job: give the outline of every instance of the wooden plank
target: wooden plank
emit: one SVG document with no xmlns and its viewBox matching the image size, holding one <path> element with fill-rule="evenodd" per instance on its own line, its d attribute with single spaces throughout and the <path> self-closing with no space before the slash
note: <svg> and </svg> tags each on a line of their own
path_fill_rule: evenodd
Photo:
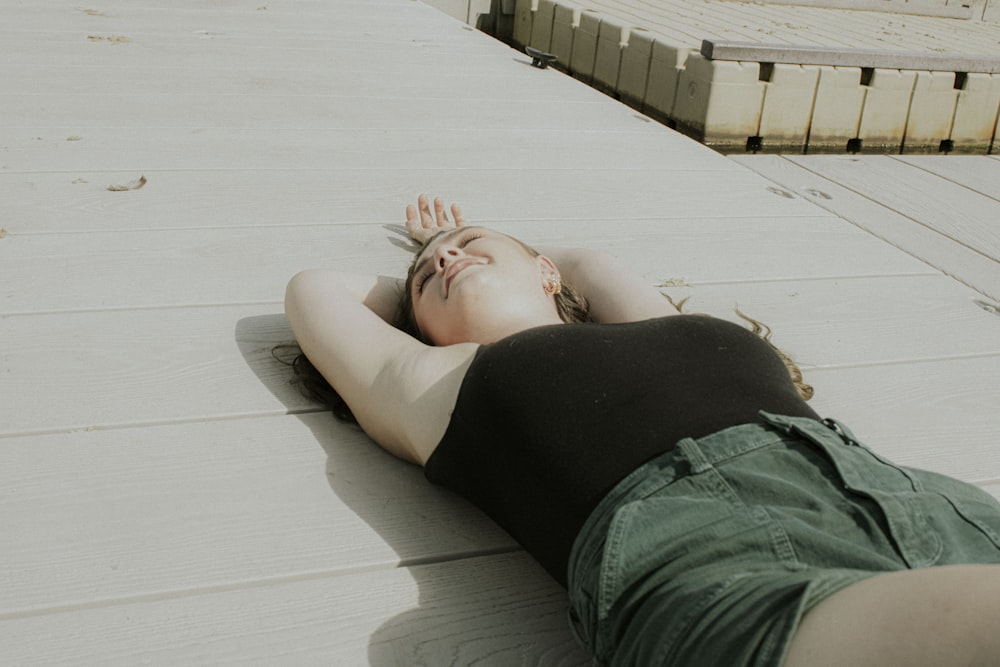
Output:
<svg viewBox="0 0 1000 667">
<path fill-rule="evenodd" d="M 0 434 L 78 430 L 91 428 L 275 414 L 312 409 L 314 405 L 289 384 L 289 369 L 271 357 L 273 345 L 294 340 L 278 304 L 259 306 L 214 306 L 210 308 L 163 310 L 111 311 L 4 318 L 5 352 L 2 359 L 4 377 L 19 379 L 0 385 L 0 403 L 5 407 L 0 419 Z"/>
<path fill-rule="evenodd" d="M 817 388 L 813 406 L 820 414 L 845 421 L 862 441 L 898 463 L 933 470 L 972 482 L 998 479 L 1000 457 L 996 445 L 996 434 L 1000 425 L 1000 415 L 995 408 L 1000 402 L 1000 385 L 995 381 L 1000 368 L 1000 356 L 943 360 L 901 365 L 872 365 L 833 369 L 815 369 L 807 372 L 806 379 Z"/>
<path fill-rule="evenodd" d="M 0 384 L 0 404 L 5 405 L 0 434 L 22 434 L 275 414 L 312 408 L 289 383 L 290 370 L 272 357 L 273 346 L 294 340 L 278 304 L 266 305 L 99 311 L 5 317 L 5 346 L 2 373 L 19 381 Z M 808 291 L 818 295 L 817 302 L 800 306 L 795 293 L 810 286 L 790 281 L 771 288 L 773 295 L 740 300 L 778 331 L 798 331 L 818 337 L 808 348 L 793 340 L 787 346 L 813 366 L 894 362 L 901 360 L 990 354 L 996 351 L 995 316 L 973 305 L 969 296 L 928 279 L 912 280 L 873 278 L 865 282 L 831 280 Z M 855 327 L 831 327 L 829 313 L 815 310 L 831 299 L 854 321 L 864 316 L 873 326 L 877 323 L 886 339 L 876 343 L 878 335 Z M 928 289 L 935 300 L 926 303 L 902 297 L 906 293 L 919 294 L 919 289 Z M 776 298 L 797 306 L 783 311 L 772 304 Z"/>
<path fill-rule="evenodd" d="M 740 322 L 734 311 L 738 308 L 748 315 L 769 325 L 774 330 L 774 342 L 793 356 L 803 368 L 847 367 L 863 364 L 894 364 L 926 359 L 955 358 L 1000 355 L 1000 318 L 976 305 L 976 292 L 944 276 L 852 278 L 822 280 L 728 284 L 662 288 L 674 301 L 690 296 L 685 311 L 706 313 Z"/>
<path fill-rule="evenodd" d="M 168 172 L 142 171 L 149 181 L 140 191 L 110 192 L 107 186 L 137 179 L 141 170 L 102 174 L 31 174 L 15 177 L 0 177 L 0 192 L 14 194 L 25 203 L 16 218 L 4 221 L 8 241 L 18 234 L 61 232 L 91 233 L 101 231 L 178 230 L 259 226 L 330 225 L 364 223 L 400 224 L 406 207 L 422 191 L 464 203 L 470 219 L 489 224 L 512 220 L 562 220 L 581 219 L 617 221 L 616 230 L 627 229 L 630 219 L 726 219 L 738 221 L 771 217 L 809 219 L 828 215 L 802 199 L 775 193 L 759 176 L 740 170 L 725 172 L 618 170 L 414 170 L 380 173 L 370 171 Z M 726 180 L 726 191 L 719 193 L 719 177 Z M 828 220 L 834 228 L 844 226 L 831 216 Z M 574 233 L 561 241 L 567 243 L 580 234 Z"/>
<path fill-rule="evenodd" d="M 960 53 L 933 53 L 922 51 L 893 51 L 877 49 L 819 47 L 807 45 L 791 45 L 728 41 L 707 39 L 702 41 L 700 52 L 707 59 L 718 60 L 781 63 L 803 65 L 817 65 L 930 71 L 1000 73 L 1000 57 L 986 54 L 978 55 L 968 55 Z"/>
<path fill-rule="evenodd" d="M 195 40 L 185 31 L 179 37 L 175 27 L 168 26 L 144 43 L 88 44 L 84 32 L 76 36 L 82 43 L 47 45 L 46 51 L 56 52 L 59 64 L 71 58 L 75 63 L 88 62 L 93 72 L 108 66 L 113 81 L 115 71 L 127 68 L 134 72 L 160 75 L 147 77 L 158 82 L 176 72 L 196 72 L 181 77 L 182 84 L 167 94 L 161 85 L 154 97 L 107 94 L 105 85 L 87 87 L 87 93 L 68 96 L 65 89 L 54 90 L 47 98 L 44 84 L 25 84 L 32 93 L 23 97 L 11 94 L 9 112 L 4 117 L 35 117 L 44 124 L 57 117 L 85 127 L 89 113 L 96 125 L 129 126 L 138 121 L 147 126 L 188 126 L 189 121 L 201 125 L 200 113 L 221 114 L 224 127 L 240 127 L 234 120 L 246 117 L 257 126 L 265 118 L 281 118 L 295 127 L 333 127 L 349 117 L 372 120 L 378 129 L 398 127 L 409 120 L 419 123 L 437 118 L 447 124 L 434 127 L 483 127 L 503 118 L 520 124 L 517 101 L 524 101 L 525 88 L 562 90 L 558 106 L 601 102 L 600 106 L 613 113 L 616 107 L 595 92 L 579 86 L 555 72 L 535 72 L 525 78 L 526 56 L 509 59 L 510 49 L 457 23 L 445 22 L 466 47 L 480 53 L 478 63 L 469 63 L 459 54 L 441 49 L 437 41 L 418 38 L 398 40 L 389 48 L 372 47 L 360 25 L 353 29 L 359 42 L 346 43 L 328 30 L 318 32 L 308 41 L 299 32 L 286 38 L 295 46 L 276 60 L 274 52 L 287 46 L 269 34 L 263 48 L 243 49 L 239 40 Z M 399 113 L 400 91 L 385 90 L 385 81 L 394 82 L 397 88 L 407 89 L 399 63 L 413 60 L 422 72 L 454 68 L 458 59 L 476 68 L 465 71 L 482 81 L 499 83 L 488 96 L 507 100 L 501 107 L 474 96 L 488 95 L 481 86 L 459 95 L 464 86 L 445 88 L 447 80 L 439 83 L 414 75 L 410 93 L 417 96 L 404 115 Z M 221 65 L 240 71 L 234 78 L 249 82 L 251 93 L 219 96 L 212 104 L 205 104 L 198 88 L 188 83 L 205 79 L 202 64 L 208 59 L 216 69 Z M 547 123 L 554 117 L 566 121 L 565 115 L 543 107 L 536 109 L 539 126 L 558 127 Z M 365 85 L 356 90 L 349 84 L 356 80 L 377 82 L 371 85 L 385 96 L 367 101 Z M 282 81 L 284 72 L 299 72 L 291 78 L 302 83 L 297 89 Z M 505 86 L 493 73 L 520 73 Z M 275 82 L 292 97 L 283 100 L 271 87 Z M 97 49 L 105 59 L 94 63 L 91 51 Z M 396 29 L 419 30 L 419 26 L 401 23 Z M 101 100 L 113 97 L 122 100 L 119 106 Z M 56 62 L 40 64 L 50 71 L 57 68 Z M 206 67 L 207 76 L 218 76 L 218 71 Z M 309 85 L 302 80 L 302 74 L 312 74 Z M 316 112 L 313 123 L 303 116 Z M 330 61 L 339 62 L 329 75 Z M 77 81 L 71 88 L 80 89 L 83 82 Z M 617 111 L 635 115 L 623 106 Z M 37 61 L 30 57 L 18 66 Z M 483 51 L 493 53 L 491 58 L 482 57 Z M 266 28 L 267 23 L 257 26 L 256 32 Z M 22 103 L 25 114 L 17 112 Z"/>
<path fill-rule="evenodd" d="M 204 17 L 221 17 L 237 23 L 244 22 L 251 26 L 254 21 L 273 20 L 276 16 L 299 17 L 298 25 L 306 29 L 316 26 L 315 20 L 323 19 L 331 23 L 341 19 L 340 12 L 345 15 L 343 20 L 350 20 L 353 15 L 367 18 L 389 16 L 392 12 L 436 16 L 437 12 L 424 3 L 394 2 L 383 1 L 374 3 L 363 0 L 336 0 L 332 5 L 338 10 L 331 14 L 330 4 L 319 0 L 303 0 L 295 5 L 261 5 L 255 0 L 216 0 L 209 4 L 196 0 L 178 0 L 170 6 L 136 4 L 123 0 L 102 0 L 98 9 L 83 7 L 69 0 L 54 0 L 44 6 L 28 4 L 19 5 L 13 13 L 31 20 L 37 26 L 38 17 L 52 17 L 53 27 L 58 27 L 62 21 L 102 21 L 120 19 L 150 26 L 155 29 L 167 22 L 197 21 Z"/>
<path fill-rule="evenodd" d="M 441 99 L 441 95 L 512 97 L 558 91 L 564 100 L 596 99 L 598 95 L 554 72 L 533 71 L 526 77 L 523 67 L 531 58 L 460 24 L 442 24 L 438 15 L 415 21 L 412 14 L 394 12 L 391 21 L 383 17 L 365 21 L 346 16 L 345 20 L 318 22 L 318 28 L 303 29 L 301 16 L 294 19 L 300 26 L 282 31 L 270 20 L 240 31 L 228 16 L 212 17 L 207 23 L 184 26 L 168 25 L 156 32 L 117 36 L 115 28 L 105 27 L 99 35 L 82 28 L 69 32 L 33 29 L 0 31 L 11 51 L 1 68 L 9 93 L 93 94 L 87 83 L 101 70 L 101 92 L 117 95 L 164 91 L 158 81 L 175 80 L 179 90 L 189 93 L 205 91 L 211 94 L 254 94 L 263 90 L 303 95 L 338 93 L 364 98 L 379 90 L 397 96 L 408 93 Z M 419 37 L 432 31 L 434 40 Z M 431 80 L 426 73 L 437 72 Z"/>
<path fill-rule="evenodd" d="M 442 84 L 452 79 L 497 73 L 502 84 L 520 71 L 520 86 L 530 90 L 547 77 L 549 84 L 558 86 L 559 73 L 534 71 L 526 79 L 520 69 L 530 58 L 476 32 L 476 37 L 459 28 L 444 34 L 432 44 L 425 40 L 413 39 L 402 41 L 390 35 L 380 42 L 375 33 L 368 34 L 353 28 L 342 35 L 325 31 L 308 39 L 302 33 L 287 36 L 269 35 L 265 42 L 256 33 L 238 37 L 210 38 L 169 32 L 148 37 L 146 43 L 123 37 L 124 45 L 100 43 L 115 38 L 82 33 L 54 35 L 50 32 L 9 34 L 9 39 L 15 50 L 2 67 L 13 75 L 12 83 L 28 92 L 40 92 L 64 81 L 68 92 L 88 92 L 79 83 L 96 70 L 105 70 L 109 87 L 126 92 L 142 92 L 151 86 L 151 79 L 170 78 L 186 84 L 232 76 L 231 86 L 273 83 L 289 86 L 302 81 L 296 93 L 324 92 L 329 86 L 329 80 L 356 80 L 367 85 L 395 84 L 404 88 L 411 83 L 400 76 L 388 76 L 394 67 L 402 74 L 421 67 L 445 68 L 459 60 L 474 69 L 470 71 L 441 71 L 442 78 L 421 77 L 427 95 L 460 92 L 460 86 L 450 90 Z M 32 70 L 44 72 L 56 64 L 65 65 L 65 70 L 50 73 L 33 82 L 27 76 Z M 363 81 L 360 77 L 381 75 L 386 81 Z M 576 98 L 593 96 L 592 90 L 578 90 Z M 329 60 L 341 60 L 346 67 L 331 68 Z M 124 84 L 134 80 L 139 91 Z M 421 26 L 406 25 L 407 29 L 420 31 Z M 284 50 L 283 57 L 275 58 L 275 51 Z M 196 70 L 186 69 L 200 63 Z"/>
<path fill-rule="evenodd" d="M 994 300 L 1000 300 L 1000 268 L 997 240 L 1000 230 L 993 223 L 998 203 L 982 195 L 970 193 L 943 180 L 911 168 L 905 177 L 897 172 L 884 173 L 877 168 L 894 161 L 888 158 L 796 158 L 772 156 L 740 156 L 730 158 L 764 175 L 790 192 L 821 206 L 974 288 Z"/>
<path fill-rule="evenodd" d="M 886 156 L 871 156 L 858 159 L 838 156 L 790 156 L 788 159 L 808 169 L 889 207 L 975 251 L 979 252 L 996 261 L 1000 260 L 1000 226 L 994 222 L 1000 217 L 1000 202 Z"/>
<path fill-rule="evenodd" d="M 219 421 L 0 439 L 0 522 L 4 527 L 4 568 L 0 569 L 0 619 L 165 595 L 193 595 L 210 589 L 252 587 L 295 578 L 319 578 L 370 570 L 385 571 L 402 564 L 425 563 L 519 549 L 512 539 L 473 507 L 425 480 L 421 469 L 387 455 L 356 428 L 324 414 Z"/>
<path fill-rule="evenodd" d="M 7 288 L 0 301 L 0 313 L 19 313 L 267 302 L 280 306 L 287 280 L 305 267 L 324 266 L 358 272 L 403 276 L 413 254 L 403 243 L 403 236 L 375 223 L 157 230 L 40 234 L 9 233 L 0 243 L 0 259 L 7 271 Z M 625 221 L 608 229 L 609 219 L 491 219 L 490 226 L 541 246 L 564 245 L 569 238 L 576 246 L 604 249 L 628 260 L 631 266 L 653 284 L 666 281 L 694 283 L 830 278 L 857 275 L 876 276 L 934 274 L 933 270 L 847 225 L 825 218 L 726 219 L 655 217 Z M 853 258 L 849 267 L 838 257 L 814 252 L 817 246 L 835 246 Z M 182 216 L 185 208 L 194 223 L 198 205 L 190 198 L 175 213 Z M 323 213 L 351 219 L 332 204 Z M 171 216 L 173 207 L 166 203 L 160 215 Z M 65 222 L 76 222 L 75 216 L 56 214 Z M 231 213 L 238 216 L 241 204 L 234 201 Z M 780 245 L 768 241 L 777 235 L 784 239 Z M 581 226 L 596 229 L 581 236 Z"/>
<path fill-rule="evenodd" d="M 173 64 L 157 66 L 156 77 L 123 64 L 108 66 L 101 93 L 114 96 L 162 95 L 162 80 L 184 81 L 186 93 L 194 95 L 216 96 L 268 94 L 287 96 L 342 96 L 349 90 L 351 99 L 371 97 L 394 99 L 397 104 L 409 99 L 436 98 L 448 91 L 461 90 L 464 98 L 489 99 L 507 104 L 539 100 L 580 101 L 590 97 L 585 93 L 568 95 L 569 86 L 555 82 L 566 78 L 553 72 L 525 78 L 516 68 L 508 67 L 496 68 L 497 54 L 476 52 L 461 56 L 466 68 L 459 69 L 449 68 L 456 56 L 435 52 L 417 51 L 399 62 L 398 54 L 394 54 L 396 77 L 373 75 L 374 66 L 331 70 L 321 74 L 315 69 L 278 67 L 274 65 L 248 69 L 245 63 L 234 62 L 232 67 L 207 67 L 189 69 Z M 26 64 L 18 66 L 4 64 L 0 66 L 0 78 L 5 81 L 5 95 L 55 94 L 70 100 L 74 95 L 93 95 L 92 65 L 67 65 L 52 74 L 47 66 Z M 430 89 L 421 73 L 431 68 L 443 70 Z M 488 77 L 483 75 L 483 68 L 490 70 Z"/>
<path fill-rule="evenodd" d="M 47 68 L 67 64 L 69 74 L 104 69 L 111 75 L 132 76 L 144 72 L 154 78 L 178 69 L 194 68 L 188 75 L 194 80 L 231 71 L 237 79 L 296 71 L 314 75 L 313 85 L 323 87 L 323 76 L 350 76 L 343 68 L 385 77 L 404 87 L 406 82 L 392 75 L 392 65 L 406 67 L 405 61 L 412 59 L 444 71 L 458 62 L 466 62 L 478 73 L 513 71 L 512 65 L 530 64 L 530 59 L 497 41 L 480 43 L 488 38 L 484 34 L 472 35 L 472 28 L 455 26 L 449 31 L 442 31 L 437 41 L 414 37 L 411 30 L 417 33 L 439 32 L 439 23 L 434 27 L 418 24 L 401 26 L 408 34 L 402 40 L 398 31 L 372 30 L 377 24 L 364 27 L 347 25 L 341 30 L 261 36 L 260 30 L 242 35 L 200 35 L 169 31 L 151 34 L 116 34 L 110 31 L 93 34 L 85 32 L 54 34 L 50 32 L 2 33 L 12 48 L 4 66 L 18 68 Z M 437 87 L 425 74 L 421 79 L 430 91 Z M 339 67 L 330 67 L 330 61 L 341 63 Z M 544 73 L 532 73 L 536 79 Z"/>
<path fill-rule="evenodd" d="M 216 96 L 206 105 L 204 96 L 179 93 L 120 97 L 113 100 L 102 94 L 67 96 L 55 94 L 19 95 L 5 96 L 5 117 L 29 118 L 40 127 L 63 127 L 71 123 L 81 134 L 98 127 L 127 131 L 132 128 L 180 128 L 192 130 L 262 129 L 279 130 L 291 127 L 302 129 L 379 130 L 383 129 L 444 131 L 459 127 L 484 126 L 516 132 L 524 124 L 523 119 L 508 112 L 512 107 L 492 100 L 466 99 L 447 106 L 432 98 L 411 99 L 407 104 L 408 113 L 400 115 L 388 98 L 355 99 L 348 94 L 336 96 L 281 96 L 268 94 Z M 538 100 L 533 106 L 533 126 L 540 129 L 597 130 L 624 119 L 639 124 L 635 113 L 623 105 L 605 105 L 598 100 L 575 102 Z"/>
<path fill-rule="evenodd" d="M 914 167 L 932 173 L 960 186 L 991 198 L 1000 201 L 1000 160 L 992 159 L 981 156 L 949 156 L 943 160 L 940 156 L 899 155 L 892 158 Z"/>
<path fill-rule="evenodd" d="M 0 188 L 7 179 L 5 174 L 44 171 L 70 173 L 84 185 L 108 171 L 137 171 L 282 170 L 335 172 L 327 176 L 339 179 L 326 185 L 326 191 L 353 172 L 377 170 L 382 173 L 403 170 L 413 172 L 415 184 L 426 183 L 447 171 L 476 169 L 480 178 L 494 170 L 600 169 L 737 172 L 724 157 L 676 133 L 642 123 L 635 126 L 618 125 L 613 132 L 543 129 L 526 125 L 514 131 L 462 125 L 445 132 L 434 130 L 399 130 L 275 129 L 266 131 L 250 128 L 222 132 L 187 128 L 146 128 L 133 133 L 111 128 L 78 128 L 71 123 L 61 126 L 0 129 Z M 119 178 L 134 179 L 136 174 L 113 174 L 110 181 L 92 183 L 102 190 Z M 430 154 L 442 161 L 428 164 Z M 373 174 L 358 174 L 374 182 Z M 149 150 L 135 150 L 137 142 Z M 309 174 L 299 173 L 308 185 Z"/>
<path fill-rule="evenodd" d="M 42 615 L 7 619 L 0 623 L 0 654 L 6 663 L 23 665 L 151 663 L 156 664 L 214 664 L 229 663 L 371 665 L 517 664 L 559 667 L 591 664 L 571 638 L 567 624 L 565 592 L 522 553 L 345 576 L 306 578 L 262 585 L 159 597 Z"/>
<path fill-rule="evenodd" d="M 173 3 L 169 6 L 132 6 L 119 2 L 101 2 L 99 9 L 64 3 L 50 3 L 43 7 L 24 4 L 9 8 L 5 15 L 3 30 L 26 41 L 68 41 L 92 36 L 121 35 L 128 37 L 125 41 L 85 40 L 97 45 L 119 47 L 153 42 L 165 35 L 171 35 L 173 39 L 223 42 L 246 39 L 240 48 L 279 51 L 292 45 L 307 46 L 335 37 L 340 41 L 394 44 L 398 46 L 440 46 L 475 41 L 462 34 L 473 32 L 469 26 L 443 18 L 439 11 L 421 2 L 347 2 L 337 0 L 334 9 L 321 3 L 305 2 L 288 5 L 241 2 L 211 5 L 188 2 Z M 431 30 L 435 39 L 425 37 Z"/>
<path fill-rule="evenodd" d="M 376 72 L 398 65 L 409 56 L 439 58 L 437 69 L 458 59 L 480 68 L 510 67 L 509 59 L 497 56 L 511 53 L 508 47 L 463 24 L 443 18 L 439 12 L 419 2 L 369 3 L 371 7 L 350 4 L 313 11 L 271 7 L 262 12 L 253 7 L 207 11 L 193 6 L 164 8 L 160 11 L 120 7 L 102 9 L 102 16 L 90 16 L 73 7 L 45 8 L 43 20 L 39 13 L 18 8 L 6 13 L 1 31 L 8 49 L 5 65 L 50 67 L 70 61 L 73 68 L 86 61 L 94 71 L 101 69 L 143 71 L 152 75 L 161 67 L 186 69 L 195 79 L 202 68 L 240 70 L 240 76 L 263 71 L 303 69 L 319 76 L 343 69 Z"/>
</svg>

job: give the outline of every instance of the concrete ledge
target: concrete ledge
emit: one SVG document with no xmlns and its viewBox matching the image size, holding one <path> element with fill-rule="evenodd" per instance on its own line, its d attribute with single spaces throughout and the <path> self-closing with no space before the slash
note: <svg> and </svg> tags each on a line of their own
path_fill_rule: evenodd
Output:
<svg viewBox="0 0 1000 667">
<path fill-rule="evenodd" d="M 821 65 L 916 70 L 929 70 L 955 72 L 1000 73 L 1000 57 L 985 55 L 969 55 L 915 51 L 895 51 L 853 48 L 849 49 L 791 45 L 762 44 L 747 42 L 727 42 L 705 39 L 702 43 L 700 52 L 704 57 L 715 60 L 751 61 L 805 65 Z"/>
<path fill-rule="evenodd" d="M 967 0 L 958 4 L 944 0 L 881 0 L 876 7 L 870 0 L 762 0 L 754 4 L 786 5 L 816 7 L 831 9 L 843 9 L 855 11 L 888 11 L 900 14 L 966 19 L 975 18 L 976 12 L 981 13 L 985 0 Z"/>
<path fill-rule="evenodd" d="M 993 149 L 1000 110 L 1000 50 L 993 27 L 985 21 L 908 15 L 905 19 L 891 13 L 861 12 L 815 7 L 828 1 L 806 2 L 810 7 L 704 0 L 663 0 L 655 4 L 623 0 L 517 0 L 514 12 L 514 47 L 530 46 L 557 55 L 557 68 L 722 152 L 767 152 L 990 153 Z M 984 16 L 991 6 L 975 1 L 970 7 Z M 872 47 L 882 45 L 905 45 L 907 50 Z M 757 43 L 746 39 L 758 34 L 767 36 Z M 938 3 L 928 0 L 922 4 L 934 9 Z"/>
</svg>

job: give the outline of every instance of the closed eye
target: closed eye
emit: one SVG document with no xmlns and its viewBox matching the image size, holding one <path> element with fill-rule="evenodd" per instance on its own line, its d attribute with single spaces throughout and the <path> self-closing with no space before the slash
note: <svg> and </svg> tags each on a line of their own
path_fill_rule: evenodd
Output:
<svg viewBox="0 0 1000 667">
<path fill-rule="evenodd" d="M 434 275 L 435 271 L 431 270 L 424 273 L 420 274 L 413 280 L 418 294 L 423 293 L 425 283 Z M 484 234 L 474 232 L 470 232 L 459 239 L 458 246 L 463 249 L 472 242 L 478 239 L 484 238 Z"/>
<path fill-rule="evenodd" d="M 419 276 L 416 282 L 418 295 L 423 293 L 425 283 L 430 279 L 434 272 L 425 272 Z"/>
</svg>

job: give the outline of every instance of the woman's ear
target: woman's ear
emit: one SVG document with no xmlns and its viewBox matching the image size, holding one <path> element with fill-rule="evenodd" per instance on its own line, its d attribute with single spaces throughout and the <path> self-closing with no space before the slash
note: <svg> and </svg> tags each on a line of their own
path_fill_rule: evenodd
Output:
<svg viewBox="0 0 1000 667">
<path fill-rule="evenodd" d="M 541 275 L 543 282 L 552 279 L 559 281 L 561 277 L 558 269 L 552 261 L 547 257 L 543 255 L 538 255 L 536 259 Z"/>
<path fill-rule="evenodd" d="M 542 255 L 536 257 L 539 268 L 542 286 L 546 294 L 553 296 L 560 293 L 562 289 L 561 278 L 560 274 L 557 268 L 551 260 Z"/>
</svg>

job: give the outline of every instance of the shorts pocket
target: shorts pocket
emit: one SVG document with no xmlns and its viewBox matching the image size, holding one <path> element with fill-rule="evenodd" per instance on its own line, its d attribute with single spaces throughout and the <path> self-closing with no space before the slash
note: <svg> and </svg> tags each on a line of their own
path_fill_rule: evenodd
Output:
<svg viewBox="0 0 1000 667">
<path fill-rule="evenodd" d="M 949 540 L 946 550 L 946 562 L 978 562 L 986 560 L 993 563 L 1000 555 L 1000 502 L 984 490 L 972 484 L 934 472 L 914 469 L 908 469 L 909 473 L 920 480 L 922 486 L 928 494 L 933 494 L 945 501 L 944 507 L 958 515 L 969 527 L 985 539 L 977 541 L 955 539 Z M 940 517 L 932 515 L 932 520 L 951 521 L 955 515 Z"/>
<path fill-rule="evenodd" d="M 615 645 L 624 627 L 616 627 L 614 620 L 629 618 L 628 609 L 642 601 L 651 590 L 665 586 L 683 586 L 685 591 L 702 590 L 707 600 L 733 571 L 766 563 L 772 565 L 787 558 L 787 554 L 775 545 L 788 540 L 782 529 L 763 508 L 743 505 L 716 469 L 711 469 L 682 478 L 661 489 L 656 495 L 625 504 L 617 510 L 607 532 L 597 590 L 598 645 L 605 650 Z M 697 613 L 697 604 L 687 604 L 678 610 L 677 628 L 683 628 L 685 618 Z"/>
<path fill-rule="evenodd" d="M 814 423 L 814 427 L 804 428 L 796 424 L 792 426 L 792 430 L 817 448 L 819 452 L 832 466 L 845 493 L 869 500 L 877 507 L 887 530 L 887 536 L 906 565 L 911 568 L 925 567 L 937 563 L 944 550 L 942 539 L 927 515 L 926 493 L 919 478 L 907 469 L 888 462 L 858 443 L 845 439 L 818 423 Z"/>
</svg>

